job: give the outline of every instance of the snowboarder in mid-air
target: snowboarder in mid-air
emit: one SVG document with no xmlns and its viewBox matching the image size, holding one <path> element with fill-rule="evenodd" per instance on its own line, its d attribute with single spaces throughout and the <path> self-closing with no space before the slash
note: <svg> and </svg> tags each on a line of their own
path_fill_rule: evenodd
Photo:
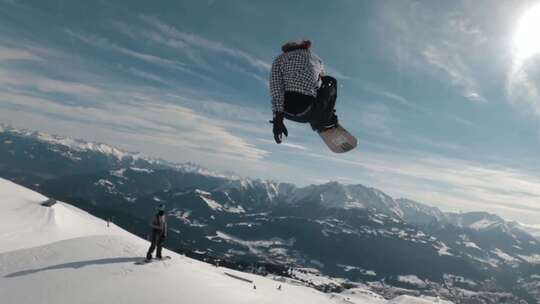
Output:
<svg viewBox="0 0 540 304">
<path fill-rule="evenodd" d="M 270 90 L 272 101 L 273 120 L 269 122 L 273 123 L 273 133 L 276 143 L 282 143 L 283 135 L 288 136 L 288 131 L 284 124 L 284 118 L 301 123 L 310 123 L 312 129 L 318 133 L 333 152 L 341 153 L 353 149 L 356 145 L 356 138 L 340 126 L 335 111 L 335 105 L 337 97 L 337 80 L 325 74 L 324 66 L 321 59 L 311 51 L 311 41 L 305 40 L 298 42 L 288 42 L 281 47 L 282 53 L 273 61 L 270 79 Z"/>
<path fill-rule="evenodd" d="M 153 216 L 150 223 L 151 231 L 150 239 L 151 245 L 148 251 L 146 258 L 146 262 L 151 261 L 153 253 L 157 246 L 156 257 L 158 259 L 162 259 L 162 247 L 164 243 L 167 236 L 167 221 L 165 213 L 165 206 L 166 205 L 162 204 L 157 208 L 157 212 Z"/>
</svg>

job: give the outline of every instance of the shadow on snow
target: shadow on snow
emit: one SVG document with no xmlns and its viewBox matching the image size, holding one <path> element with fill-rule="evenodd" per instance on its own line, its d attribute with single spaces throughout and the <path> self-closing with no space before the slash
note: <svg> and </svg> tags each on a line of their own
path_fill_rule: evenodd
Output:
<svg viewBox="0 0 540 304">
<path fill-rule="evenodd" d="M 28 275 L 44 271 L 53 270 L 72 268 L 75 269 L 81 268 L 86 266 L 97 265 L 102 265 L 120 263 L 124 263 L 133 262 L 141 260 L 141 257 L 120 257 L 118 258 L 109 258 L 90 260 L 74 262 L 60 264 L 41 268 L 26 270 L 12 273 L 5 276 L 5 278 L 10 278 Z"/>
</svg>

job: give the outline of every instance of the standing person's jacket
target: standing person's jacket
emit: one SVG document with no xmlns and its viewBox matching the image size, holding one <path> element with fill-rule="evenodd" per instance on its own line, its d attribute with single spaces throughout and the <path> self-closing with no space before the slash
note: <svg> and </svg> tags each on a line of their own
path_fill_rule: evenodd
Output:
<svg viewBox="0 0 540 304">
<path fill-rule="evenodd" d="M 321 84 L 321 76 L 324 75 L 324 67 L 321 59 L 308 49 L 298 49 L 282 53 L 273 61 L 270 80 L 270 91 L 272 98 L 272 109 L 274 114 L 278 112 L 284 112 L 285 92 L 295 92 L 306 96 L 317 97 L 317 91 Z"/>
<path fill-rule="evenodd" d="M 167 223 L 166 216 L 160 216 L 157 214 L 152 217 L 150 224 L 153 233 L 158 233 L 162 235 L 166 236 L 167 232 Z"/>
</svg>

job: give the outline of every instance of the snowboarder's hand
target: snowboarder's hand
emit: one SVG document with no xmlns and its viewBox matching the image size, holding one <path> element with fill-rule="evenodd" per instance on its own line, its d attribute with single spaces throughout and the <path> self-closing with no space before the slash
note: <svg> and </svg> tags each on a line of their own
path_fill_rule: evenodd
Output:
<svg viewBox="0 0 540 304">
<path fill-rule="evenodd" d="M 276 143 L 280 144 L 282 141 L 282 135 L 288 136 L 288 131 L 283 122 L 284 116 L 283 112 L 276 112 L 272 121 L 270 121 L 273 125 L 273 132 Z"/>
</svg>

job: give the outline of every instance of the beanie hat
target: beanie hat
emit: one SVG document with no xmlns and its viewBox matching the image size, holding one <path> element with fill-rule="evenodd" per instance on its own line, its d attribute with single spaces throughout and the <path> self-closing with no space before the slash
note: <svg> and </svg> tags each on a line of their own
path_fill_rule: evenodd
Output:
<svg viewBox="0 0 540 304">
<path fill-rule="evenodd" d="M 311 46 L 311 41 L 309 40 L 302 40 L 300 41 L 290 41 L 284 44 L 281 48 L 281 49 L 283 52 L 287 52 L 296 50 L 301 49 L 309 49 Z"/>
</svg>

